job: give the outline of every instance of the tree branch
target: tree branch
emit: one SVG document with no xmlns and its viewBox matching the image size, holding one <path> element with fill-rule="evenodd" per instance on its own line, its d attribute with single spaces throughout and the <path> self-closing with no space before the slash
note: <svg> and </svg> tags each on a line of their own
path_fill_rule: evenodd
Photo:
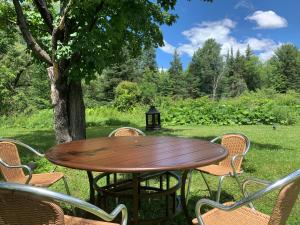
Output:
<svg viewBox="0 0 300 225">
<path fill-rule="evenodd" d="M 18 81 L 19 82 L 21 76 L 26 69 L 31 65 L 31 61 L 30 61 L 24 66 L 26 67 L 22 69 L 17 73 L 12 86 L 13 86 L 14 90 L 18 85 Z"/>
<path fill-rule="evenodd" d="M 35 4 L 43 19 L 45 23 L 48 27 L 49 29 L 49 33 L 52 34 L 53 26 L 53 18 L 50 12 L 47 7 L 46 2 L 43 0 L 34 0 Z"/>
<path fill-rule="evenodd" d="M 92 30 L 95 25 L 97 21 L 97 17 L 98 19 L 97 14 L 103 9 L 104 5 L 104 0 L 100 2 L 100 4 L 96 6 L 96 10 L 94 15 L 95 15 L 89 27 L 89 32 L 92 31 Z"/>
<path fill-rule="evenodd" d="M 29 48 L 42 60 L 50 65 L 52 65 L 52 61 L 49 55 L 46 51 L 42 49 L 33 37 L 29 30 L 24 16 L 23 11 L 19 2 L 19 0 L 13 0 L 13 3 L 16 11 L 18 23 L 24 39 L 26 42 Z"/>
<path fill-rule="evenodd" d="M 57 28 L 57 30 L 62 30 L 64 29 L 66 17 L 68 13 L 70 10 L 72 3 L 73 5 L 73 0 L 70 0 L 67 5 L 64 11 L 61 19 L 59 24 Z"/>
</svg>

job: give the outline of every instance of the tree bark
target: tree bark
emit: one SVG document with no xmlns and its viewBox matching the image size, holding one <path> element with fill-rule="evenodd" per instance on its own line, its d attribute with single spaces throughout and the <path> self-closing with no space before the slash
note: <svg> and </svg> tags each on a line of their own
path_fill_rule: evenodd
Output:
<svg viewBox="0 0 300 225">
<path fill-rule="evenodd" d="M 67 80 L 58 75 L 59 71 L 53 68 L 54 67 L 49 67 L 51 68 L 48 68 L 48 75 L 51 82 L 51 96 L 54 113 L 54 125 L 56 140 L 59 143 L 70 142 L 72 139 L 69 128 L 68 107 L 68 91 Z"/>
<path fill-rule="evenodd" d="M 69 84 L 68 108 L 69 124 L 69 128 L 72 139 L 72 140 L 76 140 L 85 139 L 86 137 L 86 130 L 85 111 L 85 107 L 83 99 L 83 95 L 81 83 L 80 81 L 71 81 Z"/>
<path fill-rule="evenodd" d="M 69 82 L 55 67 L 48 68 L 48 75 L 50 79 L 51 83 L 51 96 L 54 113 L 54 125 L 56 140 L 59 143 L 69 142 L 73 140 L 78 140 L 86 138 L 85 113 L 85 108 L 83 98 L 82 86 L 80 81 L 73 81 Z"/>
</svg>

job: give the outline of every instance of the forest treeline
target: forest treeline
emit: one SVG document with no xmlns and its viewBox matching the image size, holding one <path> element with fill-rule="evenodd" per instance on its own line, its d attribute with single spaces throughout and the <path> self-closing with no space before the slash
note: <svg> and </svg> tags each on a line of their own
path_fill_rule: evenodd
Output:
<svg viewBox="0 0 300 225">
<path fill-rule="evenodd" d="M 300 87 L 300 51 L 294 44 L 285 44 L 279 47 L 268 61 L 262 62 L 255 54 L 249 46 L 244 54 L 239 51 L 229 51 L 226 56 L 221 56 L 221 46 L 213 39 L 208 39 L 194 54 L 186 70 L 183 69 L 179 53 L 175 51 L 168 70 L 162 70 L 157 67 L 155 48 L 145 49 L 142 55 L 136 58 L 129 57 L 128 51 L 124 49 L 122 55 L 126 59 L 124 63 L 112 65 L 98 74 L 94 74 L 95 80 L 84 80 L 84 98 L 87 107 L 91 107 L 112 104 L 122 111 L 129 109 L 136 104 L 152 104 L 158 97 L 169 97 L 173 99 L 194 99 L 205 96 L 215 100 L 239 96 L 246 91 L 256 91 L 260 89 L 271 89 L 278 93 L 285 93 L 290 90 L 299 91 Z M 28 113 L 42 109 L 51 108 L 50 91 L 50 85 L 47 78 L 46 67 L 31 56 L 19 34 L 15 31 L 9 33 L 0 30 L 0 111 L 0 115 L 8 115 L 22 112 Z"/>
</svg>

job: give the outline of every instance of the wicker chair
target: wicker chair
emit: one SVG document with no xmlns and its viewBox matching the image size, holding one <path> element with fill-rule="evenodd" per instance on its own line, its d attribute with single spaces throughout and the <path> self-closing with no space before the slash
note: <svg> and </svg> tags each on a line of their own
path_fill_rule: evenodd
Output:
<svg viewBox="0 0 300 225">
<path fill-rule="evenodd" d="M 123 127 L 119 128 L 113 131 L 109 134 L 109 137 L 124 136 L 145 136 L 145 135 L 141 130 L 131 127 Z"/>
<path fill-rule="evenodd" d="M 122 127 L 114 130 L 110 133 L 108 137 L 122 137 L 139 136 L 146 136 L 145 133 L 140 130 L 136 128 L 130 127 Z M 114 182 L 118 181 L 117 180 L 117 174 L 114 174 Z M 148 181 L 145 182 L 148 184 Z M 126 178 L 126 175 L 125 176 Z"/>
<path fill-rule="evenodd" d="M 242 161 L 248 151 L 250 147 L 250 141 L 245 135 L 241 134 L 233 133 L 225 134 L 221 137 L 217 137 L 210 142 L 216 142 L 221 139 L 221 145 L 225 147 L 228 151 L 228 156 L 222 161 L 218 164 L 201 167 L 195 169 L 200 171 L 203 178 L 207 187 L 211 197 L 212 197 L 212 192 L 205 177 L 204 173 L 219 177 L 219 181 L 217 194 L 216 201 L 219 202 L 221 193 L 222 183 L 225 177 L 234 177 L 240 189 L 242 190 L 241 184 L 237 176 L 243 172 L 241 169 Z"/>
<path fill-rule="evenodd" d="M 121 225 L 126 225 L 128 217 L 126 207 L 123 205 L 118 205 L 110 215 L 94 205 L 73 197 L 41 188 L 31 186 L 5 182 L 0 182 L 0 224 L 8 225 L 115 225 L 116 223 L 105 222 L 85 219 L 66 215 L 64 215 L 63 210 L 58 206 L 57 202 L 65 203 L 88 212 L 106 221 L 111 221 L 115 219 L 121 211 L 122 214 Z"/>
<path fill-rule="evenodd" d="M 229 203 L 221 204 L 208 199 L 202 199 L 197 202 L 195 210 L 196 217 L 193 221 L 193 224 L 208 225 L 275 225 L 285 225 L 288 218 L 296 201 L 300 191 L 300 170 L 298 170 L 273 183 L 266 181 L 255 179 L 249 179 L 244 182 L 243 186 L 244 194 L 247 184 L 252 183 L 256 183 L 268 186 L 267 187 L 235 203 Z M 282 188 L 279 194 L 271 216 L 265 214 L 245 206 L 251 202 L 278 188 Z M 202 215 L 201 216 L 200 209 L 204 204 L 215 208 Z"/>
<path fill-rule="evenodd" d="M 66 191 L 70 196 L 70 193 L 66 179 L 63 173 L 59 172 L 54 172 L 37 174 L 33 174 L 32 171 L 35 168 L 30 168 L 33 166 L 23 165 L 22 166 L 18 151 L 16 144 L 17 145 L 21 146 L 35 154 L 40 157 L 44 157 L 45 156 L 33 148 L 19 141 L 11 139 L 0 139 L 0 169 L 2 174 L 4 178 L 7 182 L 25 184 L 41 187 L 48 187 L 62 179 L 64 183 Z M 27 170 L 28 174 L 29 175 L 25 175 L 23 169 Z"/>
</svg>

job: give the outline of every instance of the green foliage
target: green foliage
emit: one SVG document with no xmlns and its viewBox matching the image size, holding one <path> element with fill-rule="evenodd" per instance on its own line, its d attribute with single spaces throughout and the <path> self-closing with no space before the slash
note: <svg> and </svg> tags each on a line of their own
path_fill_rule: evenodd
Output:
<svg viewBox="0 0 300 225">
<path fill-rule="evenodd" d="M 3 43 L 7 42 L 4 48 L 0 50 L 0 105 L 1 103 L 0 111 L 0 115 L 5 114 L 7 115 L 15 113 L 37 111 L 35 110 L 49 108 L 50 104 L 49 96 L 50 90 L 48 81 L 46 77 L 46 72 L 42 65 L 35 62 L 30 54 L 27 52 L 25 47 L 18 34 L 16 32 L 14 37 L 8 37 L 0 31 L 0 39 Z"/>
<path fill-rule="evenodd" d="M 203 47 L 198 49 L 194 54 L 190 66 L 189 64 L 188 77 L 188 91 L 191 97 L 197 97 L 205 95 L 209 95 L 215 98 L 218 89 L 218 85 L 221 77 L 222 76 L 223 62 L 222 56 L 220 54 L 221 49 L 219 44 L 213 39 L 209 39 L 204 43 Z"/>
<path fill-rule="evenodd" d="M 168 82 L 170 82 L 170 91 L 169 95 L 174 96 L 176 99 L 185 95 L 185 82 L 182 64 L 179 55 L 176 49 L 173 55 L 173 59 L 170 63 L 170 67 L 168 71 L 169 75 L 169 79 Z"/>
<path fill-rule="evenodd" d="M 279 94 L 269 88 L 258 92 L 246 92 L 238 98 L 222 99 L 219 101 L 214 101 L 205 96 L 197 99 L 179 100 L 175 101 L 170 97 L 157 97 L 154 103 L 161 114 L 163 126 L 176 125 L 249 125 L 264 124 L 269 125 L 274 124 L 291 125 L 300 122 L 300 94 L 292 91 L 285 94 Z M 145 113 L 149 106 L 137 105 L 136 96 L 126 93 L 126 97 L 130 96 L 133 103 L 129 105 L 125 102 L 121 111 L 112 105 L 89 108 L 86 109 L 86 119 L 88 127 L 101 126 L 124 126 L 128 125 L 137 126 L 145 126 Z M 17 116 L 4 116 L 0 117 L 0 127 L 37 128 L 52 128 L 52 110 L 42 110 L 32 115 L 21 114 Z M 135 90 L 135 93 L 139 92 L 136 83 L 124 82 L 126 89 L 121 92 L 125 93 L 129 90 Z"/>
<path fill-rule="evenodd" d="M 246 89 L 247 91 L 247 85 L 244 79 L 245 69 L 245 58 L 241 55 L 239 49 L 237 52 L 235 56 L 235 58 L 233 54 L 233 49 L 231 49 L 230 55 L 229 52 L 226 59 L 225 76 L 225 86 L 226 84 L 225 91 L 225 95 L 231 97 L 235 97 L 241 95 Z"/>
<path fill-rule="evenodd" d="M 157 72 L 158 68 L 157 69 L 156 54 L 156 49 L 152 46 L 147 49 L 143 49 L 143 51 L 141 57 L 139 59 L 139 64 L 140 70 L 145 71 L 145 70 L 149 70 L 153 72 Z"/>
<path fill-rule="evenodd" d="M 159 77 L 158 73 L 147 68 L 144 71 L 141 78 L 139 80 L 138 84 L 141 91 L 141 102 L 144 104 L 149 105 L 153 104 L 153 102 L 155 98 L 158 94 L 158 89 Z"/>
<path fill-rule="evenodd" d="M 280 47 L 276 50 L 275 55 L 271 58 L 270 63 L 272 66 L 272 77 L 271 81 L 273 86 L 275 87 L 277 91 L 281 92 L 285 92 L 288 90 L 292 90 L 299 91 L 300 87 L 300 53 L 296 46 L 289 44 L 285 44 Z"/>
<path fill-rule="evenodd" d="M 144 46 L 158 46 L 163 44 L 162 34 L 159 28 L 161 24 L 171 25 L 175 20 L 177 16 L 168 12 L 174 7 L 175 2 L 171 1 L 133 1 L 129 0 L 123 1 L 117 1 L 106 1 L 101 8 L 99 1 L 74 1 L 70 11 L 69 20 L 72 25 L 70 28 L 70 35 L 66 41 L 61 42 L 56 53 L 60 60 L 71 58 L 71 63 L 70 72 L 71 76 L 82 78 L 89 80 L 94 79 L 95 72 L 101 73 L 102 70 L 113 64 L 123 62 L 125 60 L 122 54 L 122 49 L 127 48 L 130 56 L 137 57 Z M 80 55 L 80 60 L 72 61 L 72 55 Z"/>
<path fill-rule="evenodd" d="M 126 81 L 122 81 L 117 87 L 115 91 L 115 102 L 114 104 L 117 109 L 121 111 L 127 111 L 131 109 L 140 101 L 141 95 L 141 91 L 137 83 L 133 82 Z"/>
<path fill-rule="evenodd" d="M 213 101 L 206 97 L 199 98 L 194 100 L 191 99 L 174 102 L 168 101 L 163 103 L 162 112 L 164 116 L 162 116 L 164 123 L 170 125 L 185 125 L 189 124 L 194 125 L 208 125 L 212 124 L 225 125 L 232 125 L 236 124 L 240 125 L 267 124 L 272 124 L 276 123 L 286 125 L 295 124 L 299 117 L 299 112 L 300 98 L 299 94 L 292 93 L 284 97 L 282 95 L 276 94 L 269 96 L 262 92 L 256 93 L 246 93 L 239 98 L 223 99 L 217 102 Z M 290 101 L 294 103 L 290 105 Z"/>
<path fill-rule="evenodd" d="M 245 62 L 244 67 L 245 65 L 243 77 L 247 86 L 248 90 L 253 91 L 261 87 L 260 67 L 262 65 L 261 64 L 258 57 L 254 55 L 249 45 L 248 45 L 246 50 L 245 57 Z"/>
</svg>

